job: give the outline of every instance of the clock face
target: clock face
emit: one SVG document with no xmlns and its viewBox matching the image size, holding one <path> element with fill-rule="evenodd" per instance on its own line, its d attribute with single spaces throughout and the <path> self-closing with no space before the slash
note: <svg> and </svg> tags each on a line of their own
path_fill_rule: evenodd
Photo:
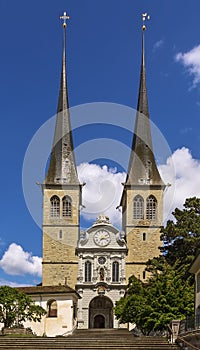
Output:
<svg viewBox="0 0 200 350">
<path fill-rule="evenodd" d="M 108 232 L 104 230 L 100 230 L 96 232 L 94 236 L 94 242 L 98 245 L 102 247 L 108 245 L 110 241 L 110 237 L 109 232 Z"/>
</svg>

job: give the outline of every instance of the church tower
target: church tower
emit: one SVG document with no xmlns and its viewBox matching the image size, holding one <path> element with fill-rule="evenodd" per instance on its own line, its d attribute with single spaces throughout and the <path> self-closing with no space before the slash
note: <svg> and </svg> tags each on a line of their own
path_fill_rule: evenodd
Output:
<svg viewBox="0 0 200 350">
<path fill-rule="evenodd" d="M 55 285 L 62 285 L 66 284 L 74 289 L 77 280 L 78 268 L 78 259 L 75 254 L 75 250 L 78 241 L 80 225 L 79 220 L 79 210 L 81 198 L 81 186 L 78 179 L 75 161 L 73 145 L 67 87 L 66 66 L 66 22 L 69 18 L 66 13 L 60 17 L 63 21 L 63 45 L 62 64 L 56 123 L 53 143 L 49 166 L 45 180 L 42 186 L 43 190 L 43 259 L 42 286 Z"/>
<path fill-rule="evenodd" d="M 126 261 L 126 269 L 127 281 L 130 276 L 134 275 L 142 280 L 146 279 L 145 266 L 147 260 L 159 255 L 160 237 L 160 228 L 162 224 L 163 212 L 163 193 L 165 186 L 159 174 L 155 159 L 153 150 L 149 114 L 146 84 L 145 55 L 144 35 L 146 28 L 143 22 L 142 32 L 142 56 L 140 77 L 139 92 L 135 126 L 129 163 L 127 176 L 125 182 L 121 201 L 122 211 L 122 227 L 126 235 L 128 250 L 128 255 Z M 143 21 L 145 20 L 147 15 L 143 14 Z"/>
</svg>

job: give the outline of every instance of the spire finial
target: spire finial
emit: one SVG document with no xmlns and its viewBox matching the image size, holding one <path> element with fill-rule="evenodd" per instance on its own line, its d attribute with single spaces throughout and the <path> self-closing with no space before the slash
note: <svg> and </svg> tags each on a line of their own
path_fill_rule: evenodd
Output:
<svg viewBox="0 0 200 350">
<path fill-rule="evenodd" d="M 142 13 L 142 22 L 143 20 L 142 30 L 145 31 L 146 29 L 146 25 L 144 24 L 146 20 L 149 20 L 150 18 L 150 16 L 146 13 Z"/>
<path fill-rule="evenodd" d="M 60 16 L 60 19 L 63 20 L 63 27 L 66 28 L 67 24 L 67 19 L 68 21 L 70 17 L 68 16 L 66 12 L 64 12 L 63 16 Z"/>
</svg>

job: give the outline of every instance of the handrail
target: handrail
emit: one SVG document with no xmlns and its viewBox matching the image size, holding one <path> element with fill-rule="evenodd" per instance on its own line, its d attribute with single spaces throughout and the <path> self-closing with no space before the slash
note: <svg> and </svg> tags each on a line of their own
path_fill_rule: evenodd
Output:
<svg viewBox="0 0 200 350">
<path fill-rule="evenodd" d="M 72 334 L 77 327 L 77 322 L 76 322 L 73 328 L 70 330 L 62 334 L 62 336 L 67 336 L 68 334 Z"/>
<path fill-rule="evenodd" d="M 200 350 L 200 348 L 195 346 L 195 345 L 192 344 L 188 342 L 183 338 L 179 336 L 178 335 L 177 340 L 179 340 L 184 343 L 185 343 L 185 345 L 189 346 L 191 349 L 196 350 Z"/>
<path fill-rule="evenodd" d="M 167 326 L 171 334 L 173 334 L 172 327 L 171 329 L 170 325 Z"/>
<path fill-rule="evenodd" d="M 173 333 L 172 329 L 169 324 L 167 325 L 169 332 L 169 333 L 171 336 L 171 343 L 173 343 Z"/>
</svg>

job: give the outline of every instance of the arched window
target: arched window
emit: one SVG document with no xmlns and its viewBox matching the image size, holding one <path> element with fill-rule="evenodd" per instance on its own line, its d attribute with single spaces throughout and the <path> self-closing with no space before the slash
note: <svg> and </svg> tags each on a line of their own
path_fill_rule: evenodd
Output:
<svg viewBox="0 0 200 350">
<path fill-rule="evenodd" d="M 147 198 L 146 203 L 146 219 L 153 220 L 157 219 L 156 218 L 157 205 L 157 201 L 155 197 L 152 195 L 151 195 Z"/>
<path fill-rule="evenodd" d="M 144 232 L 143 235 L 143 241 L 146 241 L 146 232 Z"/>
<path fill-rule="evenodd" d="M 50 317 L 57 317 L 57 304 L 56 300 L 49 300 L 47 303 L 47 316 Z"/>
<path fill-rule="evenodd" d="M 91 273 L 92 265 L 90 261 L 86 261 L 85 264 L 85 282 L 91 282 Z"/>
<path fill-rule="evenodd" d="M 50 200 L 51 204 L 50 216 L 53 218 L 59 218 L 60 216 L 60 200 L 58 196 L 54 195 L 55 196 L 52 196 Z"/>
<path fill-rule="evenodd" d="M 144 202 L 143 198 L 139 195 L 136 195 L 138 196 L 134 197 L 133 202 L 133 219 L 143 219 L 144 217 Z"/>
<path fill-rule="evenodd" d="M 62 203 L 62 216 L 65 217 L 71 217 L 72 215 L 72 201 L 70 197 L 69 196 L 65 196 L 64 198 L 63 196 Z"/>
<path fill-rule="evenodd" d="M 119 263 L 116 261 L 114 261 L 112 265 L 112 281 L 115 282 L 119 282 Z"/>
</svg>

